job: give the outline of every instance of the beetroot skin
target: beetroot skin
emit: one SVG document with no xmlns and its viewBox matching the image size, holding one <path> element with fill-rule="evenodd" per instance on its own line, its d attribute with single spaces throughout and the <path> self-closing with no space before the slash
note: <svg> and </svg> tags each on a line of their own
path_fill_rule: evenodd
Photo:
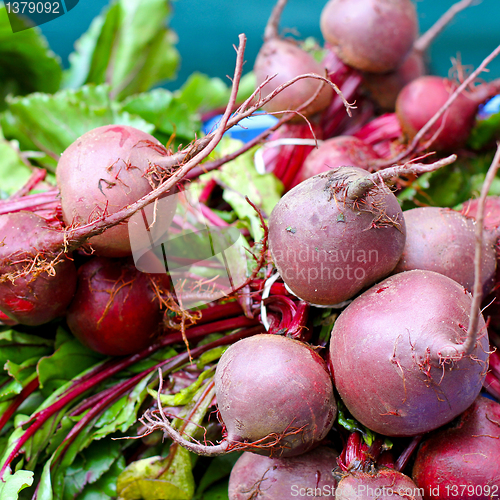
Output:
<svg viewBox="0 0 500 500">
<path fill-rule="evenodd" d="M 389 468 L 381 468 L 372 473 L 368 472 L 355 471 L 346 474 L 339 483 L 335 497 L 336 500 L 389 500 L 394 499 L 417 500 L 422 500 L 422 492 L 409 477 L 402 473 Z"/>
<path fill-rule="evenodd" d="M 430 75 L 416 78 L 404 87 L 398 95 L 396 103 L 396 112 L 403 131 L 410 140 L 414 138 L 421 128 L 438 112 L 458 86 L 451 80 L 437 76 Z M 487 96 L 481 89 L 473 92 L 462 92 L 452 104 L 446 112 L 431 128 L 423 140 L 433 139 L 430 147 L 434 150 L 445 151 L 453 151 L 466 143 L 475 122 L 476 114 L 479 105 Z"/>
<path fill-rule="evenodd" d="M 407 236 L 402 256 L 394 271 L 396 273 L 416 269 L 420 269 L 434 271 L 450 277 L 472 292 L 474 283 L 474 266 L 476 238 L 474 221 L 449 208 L 433 207 L 418 207 L 404 212 L 405 221 L 407 228 Z M 485 232 L 483 240 L 482 269 L 483 297 L 493 289 L 496 265 L 495 241 L 491 233 Z"/>
<path fill-rule="evenodd" d="M 117 125 L 109 125 L 94 129 L 84 134 L 68 147 L 62 154 L 57 167 L 57 184 L 60 190 L 63 215 L 66 224 L 84 225 L 100 218 L 105 214 L 112 214 L 136 201 L 150 192 L 154 186 L 148 172 L 166 153 L 165 148 L 151 135 L 129 126 Z M 108 229 L 102 234 L 92 237 L 89 242 L 96 254 L 109 257 L 123 257 L 131 254 L 131 249 L 127 225 L 123 223 Z"/>
<path fill-rule="evenodd" d="M 377 284 L 359 296 L 343 310 L 334 324 L 330 344 L 330 355 L 335 385 L 347 408 L 356 419 L 374 431 L 387 436 L 411 436 L 430 431 L 448 423 L 472 404 L 480 392 L 487 370 L 489 344 L 484 319 L 480 315 L 477 339 L 471 355 L 448 354 L 446 359 L 442 353 L 457 353 L 458 346 L 462 345 L 467 335 L 472 299 L 462 286 L 446 276 L 430 271 L 413 270 L 394 275 Z"/>
<path fill-rule="evenodd" d="M 425 498 L 440 500 L 466 499 L 485 500 L 500 497 L 500 404 L 487 398 L 480 396 L 461 416 L 448 427 L 439 430 L 432 434 L 421 444 L 415 460 L 412 476 L 417 485 L 425 490 Z"/>
<path fill-rule="evenodd" d="M 365 170 L 352 167 L 341 167 L 310 178 L 299 184 L 283 196 L 272 212 L 269 221 L 269 244 L 276 268 L 291 291 L 303 300 L 316 305 L 335 305 L 345 301 L 391 272 L 401 257 L 406 235 L 404 219 L 397 198 L 385 187 L 375 187 L 357 197 L 349 198 L 347 190 L 358 182 L 362 182 L 369 173 Z"/>
<path fill-rule="evenodd" d="M 69 255 L 56 256 L 48 250 L 57 231 L 51 229 L 43 218 L 31 212 L 22 211 L 0 215 L 0 309 L 13 320 L 18 323 L 33 326 L 44 324 L 58 317 L 63 316 L 75 292 L 77 271 L 73 261 Z M 52 264 L 57 256 L 56 265 Z"/>
<path fill-rule="evenodd" d="M 321 30 L 324 38 L 328 42 L 339 57 L 348 65 L 363 71 L 375 73 L 384 73 L 395 70 L 403 61 L 410 51 L 418 33 L 418 22 L 415 7 L 411 0 L 330 0 L 323 9 L 320 21 Z"/>
<path fill-rule="evenodd" d="M 306 159 L 298 175 L 297 183 L 301 182 L 315 175 L 343 166 L 352 166 L 368 170 L 371 162 L 380 158 L 372 148 L 362 140 L 352 136 L 336 136 L 322 142 L 319 147 L 313 150 Z"/>
<path fill-rule="evenodd" d="M 314 73 L 324 77 L 325 69 L 312 55 L 301 48 L 293 41 L 276 38 L 272 38 L 264 43 L 255 61 L 254 70 L 257 85 L 261 85 L 267 78 L 276 75 L 270 82 L 263 86 L 261 91 L 263 96 L 267 95 L 279 86 L 302 74 Z M 302 115 L 310 116 L 326 108 L 332 99 L 333 91 L 330 85 L 324 83 L 317 79 L 305 78 L 296 82 L 280 93 L 263 107 L 268 112 L 280 112 L 296 109 L 314 95 L 318 88 L 322 87 L 317 97 L 311 104 L 301 111 Z M 298 114 L 296 120 L 303 122 L 303 118 Z"/>
<path fill-rule="evenodd" d="M 67 322 L 71 331 L 83 344 L 100 353 L 108 355 L 126 355 L 136 353 L 150 345 L 159 331 L 162 323 L 162 314 L 159 301 L 154 292 L 149 275 L 139 272 L 128 259 L 112 259 L 101 257 L 94 257 L 78 269 L 78 285 L 76 293 L 67 313 Z"/>
<path fill-rule="evenodd" d="M 303 497 L 320 496 L 328 498 L 333 498 L 337 482 L 332 473 L 338 453 L 334 450 L 323 445 L 309 452 L 295 457 L 285 458 L 272 458 L 246 452 L 241 456 L 233 467 L 229 481 L 229 500 L 288 500 L 294 497 Z"/>
<path fill-rule="evenodd" d="M 215 378 L 215 386 L 218 409 L 226 431 L 226 438 L 230 450 L 232 446 L 247 442 L 247 450 L 259 454 L 280 457 L 290 457 L 306 452 L 318 445 L 327 435 L 336 417 L 336 406 L 331 378 L 321 357 L 311 348 L 299 341 L 277 335 L 261 334 L 241 340 L 229 347 L 218 362 Z"/>
</svg>

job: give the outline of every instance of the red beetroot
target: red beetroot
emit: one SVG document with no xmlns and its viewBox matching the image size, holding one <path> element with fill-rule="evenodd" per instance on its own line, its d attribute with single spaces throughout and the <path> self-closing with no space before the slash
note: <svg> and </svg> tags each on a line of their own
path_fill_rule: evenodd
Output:
<svg viewBox="0 0 500 500">
<path fill-rule="evenodd" d="M 378 73 L 384 73 L 396 69 L 410 52 L 418 32 L 418 22 L 415 8 L 411 0 L 330 0 L 323 9 L 320 22 L 323 36 L 340 58 L 347 64 L 363 71 Z"/>
<path fill-rule="evenodd" d="M 314 73 L 325 77 L 325 69 L 314 57 L 299 46 L 295 41 L 275 38 L 271 38 L 265 42 L 258 54 L 254 67 L 254 71 L 257 85 L 261 85 L 267 78 L 277 74 L 270 82 L 263 86 L 262 91 L 263 95 L 267 95 L 279 86 L 302 74 L 309 73 Z M 311 104 L 301 111 L 303 115 L 310 116 L 326 108 L 332 99 L 333 90 L 330 86 L 316 79 L 305 78 L 296 82 L 279 94 L 263 107 L 268 112 L 279 112 L 296 109 L 308 100 L 313 97 L 318 88 L 322 86 L 318 96 Z M 303 121 L 303 118 L 297 115 L 296 120 Z"/>
<path fill-rule="evenodd" d="M 76 268 L 70 256 L 63 254 L 55 254 L 50 250 L 52 241 L 57 238 L 58 231 L 49 227 L 45 219 L 31 212 L 22 211 L 0 215 L 0 309 L 13 320 L 21 324 L 34 326 L 46 323 L 64 314 L 73 296 L 76 286 Z"/>
<path fill-rule="evenodd" d="M 489 345 L 484 319 L 479 315 L 478 336 L 468 336 L 467 328 L 469 324 L 472 299 L 462 286 L 448 277 L 429 271 L 414 270 L 394 275 L 377 284 L 359 296 L 345 308 L 335 322 L 330 343 L 330 355 L 335 385 L 348 410 L 358 420 L 373 431 L 390 436 L 412 436 L 435 429 L 449 422 L 471 405 L 480 392 L 486 374 Z M 471 340 L 471 352 L 466 351 L 465 339 Z"/>
<path fill-rule="evenodd" d="M 345 301 L 391 272 L 400 258 L 405 242 L 405 227 L 401 208 L 394 194 L 384 186 L 364 185 L 370 179 L 368 171 L 352 167 L 340 167 L 307 179 L 288 192 L 275 207 L 269 219 L 269 244 L 275 266 L 286 284 L 295 295 L 310 303 L 318 305 L 335 305 Z"/>
<path fill-rule="evenodd" d="M 449 208 L 433 207 L 418 207 L 404 212 L 405 221 L 407 228 L 407 236 L 402 256 L 393 272 L 395 273 L 416 269 L 422 269 L 438 272 L 453 279 L 466 288 L 469 292 L 473 292 L 474 276 L 474 263 L 476 238 L 474 221 Z M 495 239 L 489 232 L 485 232 L 483 240 L 482 265 L 482 271 L 483 297 L 493 289 L 496 265 Z"/>
<path fill-rule="evenodd" d="M 285 458 L 271 458 L 246 452 L 241 456 L 233 467 L 229 481 L 229 500 L 288 500 L 294 496 L 305 497 L 318 496 L 333 497 L 337 482 L 332 473 L 338 453 L 334 450 L 323 445 L 309 452 L 295 457 Z"/>
<path fill-rule="evenodd" d="M 363 88 L 368 91 L 370 98 L 375 101 L 380 109 L 387 111 L 394 111 L 398 94 L 407 84 L 426 73 L 426 68 L 422 54 L 417 51 L 412 51 L 395 70 L 388 73 L 365 73 L 363 80 Z"/>
<path fill-rule="evenodd" d="M 318 148 L 314 149 L 306 159 L 303 164 L 295 181 L 295 185 L 315 175 L 343 166 L 352 166 L 368 170 L 370 169 L 370 162 L 379 158 L 373 149 L 361 140 L 352 136 L 336 136 L 321 143 Z"/>
<path fill-rule="evenodd" d="M 500 196 L 488 196 L 485 201 L 484 214 L 484 230 L 495 231 L 500 227 Z M 465 216 L 476 220 L 479 204 L 479 199 L 470 199 L 463 203 L 461 213 Z"/>
<path fill-rule="evenodd" d="M 346 474 L 339 483 L 336 491 L 335 500 L 389 500 L 393 499 L 418 500 L 422 500 L 421 491 L 409 477 L 402 473 L 389 468 L 380 468 L 372 472 L 365 472 L 359 471 Z"/>
<path fill-rule="evenodd" d="M 408 139 L 413 139 L 422 127 L 438 112 L 458 86 L 454 81 L 437 76 L 432 75 L 417 78 L 404 87 L 399 94 L 396 103 L 396 112 L 402 128 Z M 433 138 L 430 148 L 436 150 L 444 151 L 451 150 L 464 146 L 474 125 L 478 106 L 497 90 L 493 86 L 488 84 L 484 84 L 471 91 L 465 91 L 461 93 L 448 109 L 430 129 L 423 139 L 425 142 Z"/>
<path fill-rule="evenodd" d="M 159 302 L 151 282 L 151 276 L 138 271 L 129 259 L 112 259 L 101 257 L 94 257 L 78 269 L 78 287 L 67 313 L 67 322 L 71 331 L 83 344 L 100 353 L 108 355 L 126 355 L 138 352 L 152 343 L 155 335 L 159 333 L 162 321 L 162 313 Z"/>
<path fill-rule="evenodd" d="M 412 476 L 417 485 L 425 490 L 425 498 L 440 500 L 463 499 L 491 499 L 500 497 L 500 404 L 487 398 L 479 396 L 473 404 L 448 427 L 439 430 L 427 437 L 422 444 L 415 459 Z"/>
<path fill-rule="evenodd" d="M 218 362 L 215 378 L 217 405 L 227 433 L 225 440 L 229 443 L 256 443 L 247 447 L 249 452 L 280 457 L 290 457 L 309 451 L 323 440 L 332 426 L 336 416 L 336 407 L 331 380 L 324 362 L 317 352 L 302 342 L 278 335 L 262 334 L 239 341 L 228 349 Z"/>
<path fill-rule="evenodd" d="M 66 225 L 83 225 L 99 219 L 108 214 L 112 214 L 136 201 L 151 191 L 155 185 L 154 178 L 154 167 L 167 153 L 166 149 L 151 135 L 129 126 L 111 125 L 94 129 L 84 134 L 66 149 L 60 158 L 57 169 L 57 183 L 60 190 L 63 215 Z M 127 224 L 120 224 L 90 239 L 89 243 L 98 255 L 113 257 L 123 257 L 131 254 Z"/>
</svg>

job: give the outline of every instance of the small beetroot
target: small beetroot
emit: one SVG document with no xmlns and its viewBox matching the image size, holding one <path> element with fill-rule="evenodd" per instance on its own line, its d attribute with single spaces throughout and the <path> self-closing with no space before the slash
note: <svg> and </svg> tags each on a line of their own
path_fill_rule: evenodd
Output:
<svg viewBox="0 0 500 500">
<path fill-rule="evenodd" d="M 51 242 L 57 239 L 60 232 L 49 226 L 45 219 L 31 212 L 21 211 L 0 215 L 0 309 L 17 323 L 33 326 L 44 324 L 64 314 L 75 292 L 76 284 L 76 268 L 71 256 L 60 253 L 54 254 L 51 248 Z"/>
<path fill-rule="evenodd" d="M 296 496 L 318 496 L 333 497 L 337 482 L 332 474 L 332 470 L 335 466 L 338 453 L 334 450 L 325 446 L 320 446 L 309 452 L 291 458 L 272 458 L 246 452 L 238 459 L 231 472 L 228 492 L 230 500 L 288 500 Z"/>
<path fill-rule="evenodd" d="M 149 275 L 139 272 L 129 259 L 113 259 L 102 257 L 94 257 L 78 269 L 78 287 L 67 313 L 67 322 L 71 331 L 83 344 L 100 353 L 108 355 L 126 355 L 138 352 L 152 343 L 155 335 L 159 333 L 162 321 L 162 312 Z"/>
<path fill-rule="evenodd" d="M 437 431 L 426 438 L 419 449 L 414 464 L 412 476 L 417 485 L 425 490 L 426 497 L 439 500 L 464 499 L 488 499 L 497 498 L 500 494 L 500 404 L 487 398 L 479 396 L 472 405 L 449 426 Z"/>
</svg>

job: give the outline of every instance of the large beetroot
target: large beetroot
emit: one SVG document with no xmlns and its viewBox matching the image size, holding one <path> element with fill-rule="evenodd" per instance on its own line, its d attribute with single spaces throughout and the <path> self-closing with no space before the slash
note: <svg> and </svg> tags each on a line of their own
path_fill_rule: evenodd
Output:
<svg viewBox="0 0 500 500">
<path fill-rule="evenodd" d="M 405 221 L 407 226 L 407 236 L 402 256 L 395 269 L 395 273 L 416 269 L 429 270 L 443 274 L 453 279 L 465 287 L 469 292 L 473 292 L 475 247 L 476 243 L 475 224 L 472 218 L 468 218 L 451 209 L 438 207 L 418 207 L 404 212 Z M 490 292 L 494 284 L 496 264 L 495 238 L 493 234 L 485 231 L 483 239 L 482 264 L 482 284 L 484 297 Z"/>
<path fill-rule="evenodd" d="M 488 353 L 488 338 L 483 317 L 479 317 L 478 336 L 468 337 L 472 298 L 463 287 L 450 278 L 431 271 L 414 270 L 396 274 L 377 284 L 354 300 L 340 315 L 334 325 L 330 346 L 330 353 L 335 385 L 351 414 L 370 429 L 388 436 L 412 436 L 435 429 L 449 422 L 471 405 L 481 390 L 487 369 Z"/>
<path fill-rule="evenodd" d="M 269 243 L 275 266 L 290 290 L 301 299 L 316 305 L 335 305 L 349 299 L 361 290 L 389 274 L 400 259 L 405 240 L 405 225 L 400 206 L 394 194 L 384 185 L 380 186 L 368 183 L 370 174 L 365 170 L 352 167 L 340 167 L 307 179 L 288 192 L 275 207 L 269 219 Z"/>
<path fill-rule="evenodd" d="M 217 404 L 224 430 L 224 438 L 219 444 L 211 446 L 194 443 L 183 438 L 170 424 L 166 418 L 158 419 L 155 427 L 163 429 L 168 436 L 189 450 L 200 455 L 212 456 L 239 450 L 243 450 L 273 457 L 290 457 L 302 454 L 318 446 L 327 435 L 335 420 L 337 411 L 332 382 L 324 361 L 313 348 L 300 341 L 274 334 L 260 334 L 236 342 L 223 355 L 218 362 L 215 377 L 215 388 Z"/>
</svg>

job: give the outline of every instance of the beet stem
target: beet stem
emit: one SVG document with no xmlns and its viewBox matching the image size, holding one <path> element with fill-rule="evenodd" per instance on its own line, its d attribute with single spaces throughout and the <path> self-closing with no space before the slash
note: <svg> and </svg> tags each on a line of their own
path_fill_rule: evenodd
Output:
<svg viewBox="0 0 500 500">
<path fill-rule="evenodd" d="M 369 190 L 378 185 L 385 183 L 389 183 L 401 175 L 420 175 L 427 172 L 431 172 L 448 165 L 452 163 L 457 159 L 457 155 L 454 154 L 430 164 L 414 163 L 408 162 L 403 165 L 387 168 L 364 177 L 350 183 L 347 190 L 347 198 L 354 200 L 364 196 Z"/>
<path fill-rule="evenodd" d="M 287 3 L 287 0 L 278 0 L 272 11 L 266 26 L 264 34 L 264 42 L 268 42 L 270 40 L 275 39 L 279 37 L 279 25 L 282 13 Z"/>
</svg>

